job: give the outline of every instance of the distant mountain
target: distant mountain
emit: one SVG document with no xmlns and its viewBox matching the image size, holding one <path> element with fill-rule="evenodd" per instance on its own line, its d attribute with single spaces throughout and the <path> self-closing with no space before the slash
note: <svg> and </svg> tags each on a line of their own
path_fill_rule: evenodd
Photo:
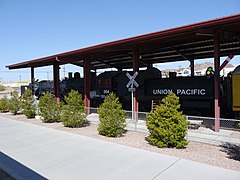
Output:
<svg viewBox="0 0 240 180">
<path fill-rule="evenodd" d="M 196 69 L 194 70 L 198 70 L 207 69 L 209 67 L 214 67 L 214 63 L 210 62 L 204 62 L 206 63 L 196 64 L 195 64 L 194 68 Z M 228 63 L 225 67 L 229 68 L 233 68 L 234 66 L 233 65 L 229 63 L 229 65 Z"/>
<path fill-rule="evenodd" d="M 206 69 L 209 67 L 214 67 L 214 63 L 210 62 L 205 62 L 203 63 L 197 64 L 197 62 L 194 66 L 194 70 L 196 71 Z M 190 69 L 190 67 L 183 67 L 174 69 L 169 69 L 161 70 L 164 72 L 176 72 L 181 71 L 185 69 Z M 230 63 L 228 64 L 226 65 L 228 66 L 224 66 L 228 68 L 232 68 L 235 66 Z"/>
</svg>

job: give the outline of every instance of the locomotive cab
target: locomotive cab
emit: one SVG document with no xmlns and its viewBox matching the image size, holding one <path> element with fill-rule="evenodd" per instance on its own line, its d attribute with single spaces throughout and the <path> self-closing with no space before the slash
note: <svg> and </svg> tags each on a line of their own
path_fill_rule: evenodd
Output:
<svg viewBox="0 0 240 180">
<path fill-rule="evenodd" d="M 114 81 L 114 77 L 118 76 L 121 72 L 117 71 L 110 71 L 106 72 L 99 74 L 96 81 L 97 81 L 96 88 L 96 92 L 98 95 L 102 95 L 105 96 L 109 94 L 111 92 L 115 92 L 116 90 L 116 82 Z"/>
</svg>

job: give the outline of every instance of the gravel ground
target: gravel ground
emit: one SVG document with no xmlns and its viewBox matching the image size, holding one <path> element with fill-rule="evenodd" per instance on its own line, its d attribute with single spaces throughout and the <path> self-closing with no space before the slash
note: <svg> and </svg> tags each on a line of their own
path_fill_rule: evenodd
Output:
<svg viewBox="0 0 240 180">
<path fill-rule="evenodd" d="M 123 137 L 113 138 L 105 137 L 98 134 L 96 125 L 92 125 L 82 128 L 67 128 L 62 125 L 62 123 L 43 123 L 39 120 L 35 119 L 28 119 L 23 115 L 18 115 L 14 116 L 9 113 L 1 113 L 0 115 L 6 117 L 23 122 L 25 122 L 42 126 L 72 133 L 90 137 L 111 142 L 133 147 L 145 150 L 177 157 L 211 165 L 233 170 L 240 171 L 240 146 L 230 146 L 232 147 L 226 145 L 222 146 L 215 146 L 207 144 L 200 143 L 194 142 L 190 142 L 186 149 L 165 148 L 158 148 L 149 144 L 145 139 L 147 136 L 147 134 L 129 131 L 122 136 Z"/>
</svg>

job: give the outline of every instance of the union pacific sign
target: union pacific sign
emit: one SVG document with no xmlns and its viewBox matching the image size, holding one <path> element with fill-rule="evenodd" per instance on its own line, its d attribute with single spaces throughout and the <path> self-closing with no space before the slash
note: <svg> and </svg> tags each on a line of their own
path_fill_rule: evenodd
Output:
<svg viewBox="0 0 240 180">
<path fill-rule="evenodd" d="M 165 79 L 155 79 L 147 80 L 146 82 L 145 95 L 152 96 L 165 96 L 171 92 L 175 93 L 178 96 L 195 96 L 208 97 L 212 97 L 213 95 L 213 79 L 209 79 L 205 77 L 179 77 L 181 78 Z"/>
</svg>

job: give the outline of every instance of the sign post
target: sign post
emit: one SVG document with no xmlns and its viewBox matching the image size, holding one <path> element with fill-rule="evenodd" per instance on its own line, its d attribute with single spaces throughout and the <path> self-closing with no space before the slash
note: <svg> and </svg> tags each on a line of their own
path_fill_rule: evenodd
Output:
<svg viewBox="0 0 240 180">
<path fill-rule="evenodd" d="M 126 75 L 129 79 L 129 81 L 126 86 L 128 89 L 128 91 L 131 91 L 131 95 L 132 107 L 132 121 L 133 121 L 135 120 L 134 115 L 134 102 L 133 98 L 134 100 L 133 94 L 135 90 L 136 92 L 136 89 L 139 85 L 138 84 L 135 80 L 136 76 L 137 78 L 138 72 L 135 72 L 132 77 L 129 73 L 126 73 Z M 136 129 L 136 121 L 135 123 L 135 131 Z M 136 88 L 133 87 L 135 86 Z"/>
</svg>

